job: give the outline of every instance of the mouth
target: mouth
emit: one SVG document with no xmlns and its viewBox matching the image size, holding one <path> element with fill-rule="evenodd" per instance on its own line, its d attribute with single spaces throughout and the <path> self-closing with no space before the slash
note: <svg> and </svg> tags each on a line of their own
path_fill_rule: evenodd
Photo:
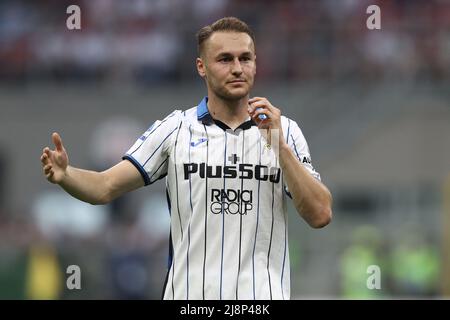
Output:
<svg viewBox="0 0 450 320">
<path fill-rule="evenodd" d="M 245 83 L 246 81 L 241 79 L 238 79 L 230 81 L 227 83 Z"/>
</svg>

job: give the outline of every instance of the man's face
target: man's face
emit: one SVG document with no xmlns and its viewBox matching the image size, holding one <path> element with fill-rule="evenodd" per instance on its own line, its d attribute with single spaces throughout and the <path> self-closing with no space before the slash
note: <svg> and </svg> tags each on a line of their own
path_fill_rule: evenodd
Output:
<svg viewBox="0 0 450 320">
<path fill-rule="evenodd" d="M 237 100 L 247 96 L 254 83 L 254 78 L 256 71 L 254 43 L 249 35 L 245 33 L 235 32 L 215 32 L 205 42 L 202 57 L 197 59 L 197 66 L 199 74 L 207 81 L 208 88 L 219 97 L 226 100 Z"/>
</svg>

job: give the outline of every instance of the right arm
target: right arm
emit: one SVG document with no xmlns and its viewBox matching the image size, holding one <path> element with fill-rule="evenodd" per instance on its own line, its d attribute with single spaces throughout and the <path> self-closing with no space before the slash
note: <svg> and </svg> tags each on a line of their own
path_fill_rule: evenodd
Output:
<svg viewBox="0 0 450 320">
<path fill-rule="evenodd" d="M 67 192 L 78 199 L 93 204 L 105 204 L 120 196 L 125 193 L 144 186 L 144 181 L 141 175 L 134 165 L 127 160 L 122 161 L 116 165 L 102 172 L 98 172 L 80 169 L 68 165 L 68 156 L 60 137 L 57 133 L 52 133 L 52 139 L 56 149 L 52 150 L 47 147 L 43 149 L 43 153 L 41 158 L 44 174 L 48 181 L 59 185 Z"/>
</svg>

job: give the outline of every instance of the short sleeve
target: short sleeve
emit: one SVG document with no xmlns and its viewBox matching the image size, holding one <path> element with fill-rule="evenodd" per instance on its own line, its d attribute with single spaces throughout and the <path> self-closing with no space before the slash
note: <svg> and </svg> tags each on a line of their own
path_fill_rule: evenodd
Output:
<svg viewBox="0 0 450 320">
<path fill-rule="evenodd" d="M 131 147 L 121 159 L 130 161 L 142 175 L 146 186 L 158 180 L 163 178 L 167 175 L 168 161 L 170 154 L 171 147 L 174 141 L 173 138 L 180 126 L 180 111 L 178 109 L 162 120 L 158 120 L 153 123 Z"/>
<path fill-rule="evenodd" d="M 289 119 L 286 137 L 288 145 L 292 150 L 294 154 L 306 170 L 315 178 L 320 181 L 321 181 L 320 175 L 314 168 L 312 164 L 312 160 L 307 142 L 300 128 L 296 122 Z M 287 186 L 285 186 L 286 193 L 290 196 Z"/>
</svg>

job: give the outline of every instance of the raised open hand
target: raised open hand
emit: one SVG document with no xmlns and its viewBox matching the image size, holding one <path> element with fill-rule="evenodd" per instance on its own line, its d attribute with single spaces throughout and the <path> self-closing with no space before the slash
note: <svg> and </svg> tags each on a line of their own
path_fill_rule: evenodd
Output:
<svg viewBox="0 0 450 320">
<path fill-rule="evenodd" d="M 61 137 L 55 131 L 52 135 L 52 139 L 55 146 L 55 150 L 51 150 L 48 146 L 44 148 L 40 159 L 42 163 L 44 175 L 45 175 L 48 181 L 59 184 L 63 179 L 65 175 L 68 164 L 68 156 L 66 151 L 62 143 Z"/>
</svg>

